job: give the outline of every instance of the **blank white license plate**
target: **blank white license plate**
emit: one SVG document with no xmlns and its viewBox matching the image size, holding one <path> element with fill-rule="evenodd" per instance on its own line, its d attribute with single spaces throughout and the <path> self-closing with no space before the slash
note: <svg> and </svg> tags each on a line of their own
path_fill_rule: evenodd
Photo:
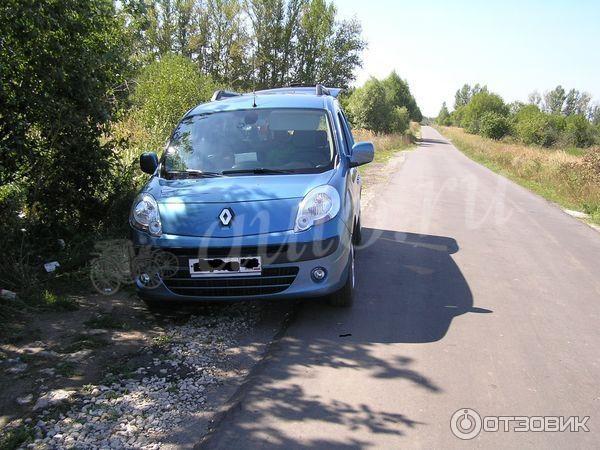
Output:
<svg viewBox="0 0 600 450">
<path fill-rule="evenodd" d="M 222 276 L 240 276 L 261 275 L 262 266 L 260 257 L 227 257 L 225 258 L 203 258 L 189 259 L 189 268 L 191 277 Z"/>
</svg>

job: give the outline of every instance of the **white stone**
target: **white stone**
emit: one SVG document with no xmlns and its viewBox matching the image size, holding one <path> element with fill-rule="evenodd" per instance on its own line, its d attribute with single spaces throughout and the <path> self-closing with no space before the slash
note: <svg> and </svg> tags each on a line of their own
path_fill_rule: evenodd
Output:
<svg viewBox="0 0 600 450">
<path fill-rule="evenodd" d="M 61 389 L 51 391 L 45 394 L 39 398 L 33 408 L 34 410 L 45 409 L 51 406 L 54 406 L 58 404 L 68 400 L 73 396 L 74 392 Z"/>
</svg>

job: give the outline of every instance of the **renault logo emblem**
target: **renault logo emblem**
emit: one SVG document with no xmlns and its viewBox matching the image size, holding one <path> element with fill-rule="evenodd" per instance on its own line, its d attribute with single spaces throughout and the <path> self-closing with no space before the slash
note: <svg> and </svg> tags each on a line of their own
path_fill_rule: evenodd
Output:
<svg viewBox="0 0 600 450">
<path fill-rule="evenodd" d="M 232 221 L 234 216 L 233 211 L 229 208 L 224 208 L 219 215 L 219 219 L 222 225 L 225 226 L 229 226 Z"/>
</svg>

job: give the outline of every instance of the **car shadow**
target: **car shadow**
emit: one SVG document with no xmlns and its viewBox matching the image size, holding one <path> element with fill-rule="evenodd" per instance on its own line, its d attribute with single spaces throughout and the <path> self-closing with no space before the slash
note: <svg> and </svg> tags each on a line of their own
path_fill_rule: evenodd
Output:
<svg viewBox="0 0 600 450">
<path fill-rule="evenodd" d="M 330 307 L 323 301 L 307 300 L 301 303 L 289 324 L 271 346 L 266 356 L 255 368 L 245 384 L 231 401 L 226 412 L 216 420 L 216 426 L 196 448 L 269 448 L 276 449 L 335 448 L 361 448 L 375 445 L 374 437 L 378 435 L 406 436 L 412 429 L 428 425 L 406 415 L 400 401 L 396 407 L 377 401 L 364 403 L 347 394 L 353 383 L 360 382 L 363 389 L 377 389 L 383 379 L 397 387 L 399 391 L 390 391 L 388 395 L 402 397 L 404 390 L 413 389 L 435 396 L 445 391 L 435 380 L 435 374 L 425 374 L 420 369 L 418 359 L 403 352 L 403 347 L 393 347 L 394 351 L 382 351 L 382 344 L 412 344 L 437 342 L 447 334 L 453 318 L 463 314 L 492 312 L 482 308 L 474 308 L 472 295 L 467 282 L 452 257 L 460 248 L 453 238 L 363 228 L 363 243 L 357 250 L 357 289 L 354 307 L 343 309 Z M 302 435 L 300 423 L 305 420 L 317 427 L 337 426 L 350 431 L 363 430 L 360 434 L 315 435 L 314 439 Z M 323 378 L 338 381 L 325 390 L 321 385 Z"/>
<path fill-rule="evenodd" d="M 346 310 L 326 309 L 319 303 L 306 301 L 302 315 L 307 327 L 327 319 L 333 324 L 331 334 L 343 335 L 346 340 L 358 343 L 424 343 L 438 341 L 445 336 L 454 318 L 466 313 L 490 313 L 486 308 L 473 308 L 473 297 L 467 282 L 451 256 L 460 250 L 454 238 L 363 228 L 363 241 L 356 251 L 356 289 L 354 306 Z"/>
</svg>

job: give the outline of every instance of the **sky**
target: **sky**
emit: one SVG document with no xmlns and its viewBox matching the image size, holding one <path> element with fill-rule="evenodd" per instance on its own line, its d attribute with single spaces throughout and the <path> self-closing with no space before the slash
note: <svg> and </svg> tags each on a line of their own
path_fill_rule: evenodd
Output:
<svg viewBox="0 0 600 450">
<path fill-rule="evenodd" d="M 382 78 L 394 70 L 407 81 L 424 115 L 436 117 L 444 100 L 452 110 L 456 90 L 464 84 L 486 84 L 490 90 L 502 96 L 506 102 L 518 100 L 526 101 L 529 93 L 536 90 L 542 94 L 560 84 L 566 89 L 573 88 L 591 93 L 594 102 L 600 102 L 600 0 L 521 0 L 487 1 L 459 0 L 450 1 L 434 0 L 334 0 L 338 9 L 339 17 L 344 19 L 355 17 L 361 22 L 368 46 L 363 55 L 363 68 L 358 70 L 356 84 L 360 85 L 371 76 Z"/>
</svg>

